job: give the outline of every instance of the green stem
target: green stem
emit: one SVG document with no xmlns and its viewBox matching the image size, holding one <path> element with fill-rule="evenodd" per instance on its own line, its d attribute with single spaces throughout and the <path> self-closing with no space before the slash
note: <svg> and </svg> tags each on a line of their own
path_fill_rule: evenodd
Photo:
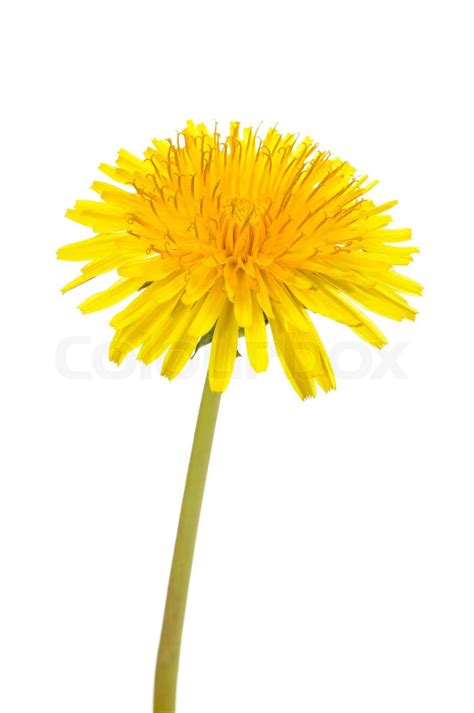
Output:
<svg viewBox="0 0 474 713">
<path fill-rule="evenodd" d="M 189 583 L 199 519 L 213 438 L 221 394 L 212 392 L 209 385 L 209 380 L 207 375 L 203 391 L 194 437 L 183 498 L 170 576 L 155 675 L 154 702 L 153 713 L 175 713 L 176 699 L 176 689 L 181 641 Z"/>
</svg>

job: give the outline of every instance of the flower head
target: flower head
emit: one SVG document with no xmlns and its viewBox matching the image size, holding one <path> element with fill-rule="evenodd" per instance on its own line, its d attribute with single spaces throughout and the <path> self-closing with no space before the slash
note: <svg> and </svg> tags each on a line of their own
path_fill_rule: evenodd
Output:
<svg viewBox="0 0 474 713">
<path fill-rule="evenodd" d="M 245 338 L 249 361 L 257 373 L 268 368 L 267 327 L 269 323 L 280 361 L 295 390 L 303 398 L 316 395 L 316 381 L 325 391 L 335 387 L 333 369 L 308 311 L 345 323 L 362 339 L 379 348 L 387 342 L 383 335 L 358 306 L 396 320 L 413 319 L 416 313 L 400 293 L 421 294 L 421 285 L 391 269 L 395 265 L 408 265 L 416 248 L 398 245 L 410 239 L 410 229 L 389 229 L 389 210 L 397 201 L 378 206 L 364 196 L 375 183 L 367 183 L 367 176 L 357 177 L 353 167 L 323 151 L 309 138 L 302 140 L 291 134 L 282 135 L 273 127 L 262 137 L 250 127 L 241 131 L 238 123 L 232 122 L 227 138 L 191 121 L 175 140 L 154 140 L 141 158 L 120 150 L 115 166 L 101 165 L 100 170 L 116 183 L 96 182 L 91 187 L 100 197 L 100 201 L 79 200 L 66 216 L 94 229 L 95 237 L 61 247 L 57 256 L 67 260 L 88 261 L 79 277 L 64 287 L 64 292 L 101 274 L 117 271 L 119 278 L 111 287 L 82 301 L 80 308 L 84 314 L 109 307 L 135 294 L 135 298 L 110 321 L 116 332 L 110 346 L 110 358 L 119 364 L 129 352 L 139 347 L 137 358 L 148 364 L 165 353 L 161 374 L 174 379 L 202 341 L 212 341 L 209 370 L 211 390 L 224 392 L 233 371 L 239 334 Z"/>
</svg>

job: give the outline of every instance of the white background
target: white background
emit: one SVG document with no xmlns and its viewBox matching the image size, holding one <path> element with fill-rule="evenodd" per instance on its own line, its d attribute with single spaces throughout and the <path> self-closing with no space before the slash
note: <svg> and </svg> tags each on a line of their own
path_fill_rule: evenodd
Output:
<svg viewBox="0 0 474 713">
<path fill-rule="evenodd" d="M 359 345 L 344 327 L 318 321 L 338 374 L 338 391 L 303 404 L 292 391 L 275 358 L 267 374 L 252 376 L 244 360 L 223 398 L 202 517 L 185 630 L 179 688 L 179 713 L 452 713 L 474 711 L 474 498 L 472 444 L 473 130 L 470 21 L 467 2 L 213 2 L 10 2 L 2 11 L 1 243 L 3 460 L 0 500 L 0 710 L 10 713 L 150 713 L 154 665 L 171 554 L 189 450 L 208 355 L 204 353 L 172 384 L 130 360 L 119 370 L 104 359 L 112 311 L 83 318 L 74 306 L 92 291 L 89 284 L 63 298 L 59 288 L 76 275 L 76 265 L 55 262 L 55 248 L 89 234 L 62 216 L 77 198 L 86 198 L 100 161 L 112 162 L 119 147 L 141 153 L 152 136 L 169 136 L 189 118 L 225 123 L 232 118 L 307 134 L 381 182 L 377 198 L 398 198 L 397 225 L 410 225 L 422 251 L 407 273 L 426 286 L 415 324 L 378 321 L 388 335 L 396 369 L 389 368 L 390 357 Z"/>
</svg>

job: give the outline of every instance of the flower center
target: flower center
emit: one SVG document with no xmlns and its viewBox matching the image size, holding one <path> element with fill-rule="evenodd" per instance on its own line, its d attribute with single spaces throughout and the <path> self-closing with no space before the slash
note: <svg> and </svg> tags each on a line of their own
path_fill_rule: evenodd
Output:
<svg viewBox="0 0 474 713">
<path fill-rule="evenodd" d="M 254 224 L 260 221 L 264 211 L 263 211 L 262 207 L 248 199 L 244 198 L 234 198 L 229 201 L 227 208 L 228 212 L 236 223 L 241 225 L 246 224 Z"/>
</svg>

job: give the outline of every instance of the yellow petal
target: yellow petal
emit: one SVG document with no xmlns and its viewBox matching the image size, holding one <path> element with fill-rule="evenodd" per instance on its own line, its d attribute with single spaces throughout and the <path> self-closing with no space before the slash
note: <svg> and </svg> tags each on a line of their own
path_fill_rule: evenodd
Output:
<svg viewBox="0 0 474 713">
<path fill-rule="evenodd" d="M 168 334 L 169 330 L 163 329 L 164 326 L 168 324 L 170 315 L 178 300 L 176 296 L 175 298 L 166 303 L 158 305 L 150 312 L 148 312 L 126 326 L 117 330 L 110 344 L 109 355 L 110 360 L 120 364 L 128 353 L 137 347 L 142 344 L 142 349 L 152 339 L 157 335 Z M 162 349 L 166 348 L 166 344 Z"/>
<path fill-rule="evenodd" d="M 285 284 L 290 287 L 296 287 L 302 289 L 309 288 L 311 284 L 309 280 L 303 276 L 298 274 L 294 269 L 289 269 L 282 265 L 278 264 L 278 262 L 273 262 L 268 266 L 267 270 L 281 283 Z"/>
<path fill-rule="evenodd" d="M 233 262 L 229 261 L 225 265 L 223 273 L 224 273 L 225 285 L 228 297 L 231 302 L 234 302 L 235 297 L 236 281 L 236 277 L 237 267 Z"/>
<path fill-rule="evenodd" d="M 89 260 L 107 257 L 113 251 L 118 239 L 122 236 L 128 236 L 126 232 L 119 234 L 99 234 L 91 238 L 71 243 L 61 247 L 57 251 L 57 255 L 58 259 L 73 261 Z"/>
<path fill-rule="evenodd" d="M 255 266 L 255 271 L 257 283 L 257 289 L 256 293 L 257 299 L 263 311 L 267 318 L 270 318 L 274 316 L 272 307 L 267 288 L 262 276 L 262 274 L 259 268 Z"/>
<path fill-rule="evenodd" d="M 107 308 L 119 302 L 134 293 L 143 285 L 143 279 L 133 279 L 121 278 L 109 288 L 85 299 L 78 307 L 84 315 L 85 314 Z"/>
<path fill-rule="evenodd" d="M 384 284 L 398 291 L 408 294 L 421 295 L 423 291 L 423 287 L 418 282 L 399 273 L 393 270 L 388 270 L 380 280 Z"/>
<path fill-rule="evenodd" d="M 237 351 L 238 334 L 239 328 L 235 319 L 233 306 L 231 302 L 227 301 L 218 319 L 212 341 L 209 369 L 209 378 L 211 390 L 215 392 L 223 392 L 226 388 L 231 378 Z"/>
<path fill-rule="evenodd" d="M 120 208 L 115 208 L 102 202 L 94 201 L 82 200 L 76 202 L 74 209 L 67 210 L 66 217 L 82 224 L 90 227 L 97 232 L 106 232 L 128 228 L 128 220 L 132 218 Z"/>
<path fill-rule="evenodd" d="M 285 328 L 284 322 L 275 312 L 275 318 L 269 321 L 273 336 L 277 353 L 286 375 L 295 390 L 302 399 L 313 397 L 316 395 L 316 388 L 314 378 L 308 370 L 304 368 L 298 355 L 298 351 L 293 342 L 292 336 Z"/>
<path fill-rule="evenodd" d="M 73 280 L 62 288 L 62 292 L 64 293 L 88 281 L 93 278 L 117 268 L 124 260 L 123 256 L 114 254 L 113 255 L 99 260 L 92 261 L 82 268 L 82 272 L 83 274 Z"/>
<path fill-rule="evenodd" d="M 179 374 L 191 357 L 197 345 L 198 338 L 186 335 L 172 344 L 167 352 L 162 366 L 161 375 L 166 377 L 171 380 L 175 378 Z"/>
<path fill-rule="evenodd" d="M 185 274 L 181 272 L 175 272 L 164 279 L 163 279 L 153 284 L 155 288 L 153 295 L 154 302 L 157 304 L 166 302 L 182 291 L 185 285 Z"/>
<path fill-rule="evenodd" d="M 277 304 L 285 319 L 287 319 L 296 327 L 303 330 L 307 328 L 307 323 L 304 316 L 304 310 L 299 303 L 294 300 L 286 287 L 282 285 L 271 275 L 267 271 L 263 274 L 265 283 L 268 288 L 268 291 L 273 303 L 273 309 Z"/>
<path fill-rule="evenodd" d="M 120 275 L 127 277 L 141 277 L 146 281 L 159 281 L 176 272 L 180 271 L 179 265 L 175 259 L 158 256 L 156 257 L 148 258 L 129 261 L 122 265 L 118 271 Z"/>
<path fill-rule="evenodd" d="M 319 278 L 315 283 L 316 289 L 304 291 L 293 288 L 292 290 L 305 307 L 315 312 L 347 325 L 365 341 L 379 348 L 387 343 L 386 339 L 381 331 L 356 307 L 338 290 L 325 282 L 323 278 Z"/>
<path fill-rule="evenodd" d="M 170 303 L 167 303 L 168 307 L 157 323 L 153 325 L 153 329 L 148 330 L 142 345 L 137 355 L 137 359 L 144 362 L 145 364 L 149 364 L 163 354 L 167 347 L 172 343 L 176 333 L 180 328 L 183 320 L 190 314 L 191 308 L 174 298 Z"/>
<path fill-rule="evenodd" d="M 264 315 L 256 297 L 255 293 L 252 293 L 252 320 L 250 324 L 245 327 L 245 337 L 248 357 L 251 365 L 256 372 L 262 372 L 266 370 L 268 366 L 268 356 L 267 333 Z"/>
<path fill-rule="evenodd" d="M 190 336 L 202 336 L 208 333 L 215 324 L 227 298 L 224 289 L 224 282 L 222 277 L 209 292 L 197 313 L 189 329 Z"/>
<path fill-rule="evenodd" d="M 414 320 L 417 313 L 415 309 L 411 307 L 405 299 L 389 288 L 380 284 L 368 288 L 358 285 L 354 285 L 348 282 L 340 283 L 345 292 L 357 302 L 368 308 L 368 309 L 381 315 L 399 321 L 405 318 L 407 319 Z"/>
<path fill-rule="evenodd" d="M 312 353 L 313 359 L 313 366 L 311 373 L 316 379 L 318 383 L 326 392 L 336 388 L 336 381 L 333 369 L 328 354 L 310 317 L 306 314 L 306 318 L 308 322 L 309 329 L 303 332 L 299 332 L 295 336 L 296 341 L 300 340 L 309 348 Z"/>
<path fill-rule="evenodd" d="M 252 322 L 252 300 L 247 275 L 243 269 L 239 269 L 236 273 L 235 302 L 234 310 L 237 323 L 241 326 L 246 327 Z"/>
<path fill-rule="evenodd" d="M 171 380 L 177 376 L 191 357 L 200 337 L 189 335 L 189 326 L 193 321 L 196 313 L 202 306 L 198 303 L 192 307 L 182 319 L 180 325 L 174 332 L 170 347 L 166 354 L 162 367 L 161 374 Z"/>
<path fill-rule="evenodd" d="M 144 288 L 138 296 L 128 304 L 126 308 L 114 315 L 110 322 L 110 326 L 116 329 L 122 328 L 155 309 L 157 304 L 153 299 L 154 294 L 157 290 L 157 285 L 153 284 Z"/>
<path fill-rule="evenodd" d="M 206 264 L 202 264 L 191 271 L 189 279 L 186 283 L 186 288 L 182 298 L 183 303 L 189 305 L 194 303 L 200 299 L 213 285 L 217 278 L 218 274 L 216 267 L 210 267 Z"/>
</svg>

